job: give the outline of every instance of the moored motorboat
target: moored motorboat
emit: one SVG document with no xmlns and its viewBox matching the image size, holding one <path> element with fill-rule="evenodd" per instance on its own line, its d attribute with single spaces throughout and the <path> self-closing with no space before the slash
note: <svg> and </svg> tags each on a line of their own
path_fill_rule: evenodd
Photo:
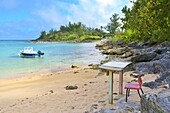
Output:
<svg viewBox="0 0 170 113">
<path fill-rule="evenodd" d="M 40 51 L 41 50 L 35 51 L 34 52 L 33 47 L 25 47 L 24 50 L 20 50 L 20 53 L 18 53 L 19 56 L 24 57 L 37 57 L 35 56 L 41 57 L 39 56 L 44 55 L 44 52 Z"/>
</svg>

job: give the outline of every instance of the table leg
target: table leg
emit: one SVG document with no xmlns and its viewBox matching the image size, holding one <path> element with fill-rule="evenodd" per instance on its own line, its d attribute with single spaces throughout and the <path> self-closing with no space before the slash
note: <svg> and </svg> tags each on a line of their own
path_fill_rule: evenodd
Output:
<svg viewBox="0 0 170 113">
<path fill-rule="evenodd" d="M 123 71 L 124 70 L 120 71 L 119 76 L 119 94 L 123 94 Z"/>
<path fill-rule="evenodd" d="M 113 72 L 111 71 L 109 71 L 109 104 L 113 104 Z"/>
</svg>

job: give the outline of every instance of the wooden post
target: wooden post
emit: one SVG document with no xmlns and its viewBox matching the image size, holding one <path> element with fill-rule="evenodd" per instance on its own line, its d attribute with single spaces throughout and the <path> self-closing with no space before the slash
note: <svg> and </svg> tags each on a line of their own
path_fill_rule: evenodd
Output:
<svg viewBox="0 0 170 113">
<path fill-rule="evenodd" d="M 109 76 L 109 71 L 106 71 L 106 75 Z"/>
<path fill-rule="evenodd" d="M 119 74 L 119 94 L 123 94 L 123 70 L 121 70 Z"/>
<path fill-rule="evenodd" d="M 113 104 L 113 72 L 111 71 L 109 71 L 109 104 Z"/>
</svg>

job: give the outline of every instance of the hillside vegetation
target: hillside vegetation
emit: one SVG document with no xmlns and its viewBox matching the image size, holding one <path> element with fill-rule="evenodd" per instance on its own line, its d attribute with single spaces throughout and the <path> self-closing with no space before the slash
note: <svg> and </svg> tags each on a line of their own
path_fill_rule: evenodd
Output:
<svg viewBox="0 0 170 113">
<path fill-rule="evenodd" d="M 122 9 L 122 11 L 125 15 L 125 17 L 123 18 L 121 18 L 123 24 L 122 27 L 122 32 L 117 32 L 116 36 L 112 39 L 114 41 L 121 40 L 125 42 L 142 42 L 150 40 L 151 41 L 155 42 L 170 41 L 170 12 L 169 14 L 170 8 L 170 0 L 135 0 L 137 1 L 132 3 L 134 4 L 133 7 L 131 9 L 126 6 Z"/>
<path fill-rule="evenodd" d="M 82 22 L 74 23 L 69 22 L 69 24 L 65 26 L 60 26 L 60 29 L 58 31 L 53 29 L 52 29 L 47 33 L 46 31 L 42 31 L 40 37 L 36 40 L 39 41 L 67 41 L 74 40 L 78 41 L 93 40 L 100 40 L 104 34 L 104 32 L 100 29 L 96 28 L 96 29 L 88 27 L 87 28 L 84 24 L 80 23 Z"/>
<path fill-rule="evenodd" d="M 154 42 L 159 43 L 163 41 L 170 41 L 170 12 L 169 14 L 170 8 L 170 0 L 136 0 L 136 2 L 130 1 L 134 4 L 132 8 L 128 8 L 127 6 L 123 7 L 122 12 L 126 15 L 122 18 L 118 17 L 118 14 L 113 14 L 110 18 L 110 22 L 106 25 L 108 26 L 102 26 L 99 28 L 92 28 L 88 27 L 80 22 L 76 23 L 73 23 L 69 22 L 68 25 L 62 26 L 61 25 L 59 31 L 52 29 L 47 33 L 46 31 L 42 31 L 39 37 L 36 41 L 67 41 L 74 40 L 78 41 L 95 40 L 99 40 L 103 38 L 104 37 L 113 37 L 109 39 L 113 41 L 113 42 L 120 41 L 127 42 L 125 43 L 132 42 L 144 42 L 150 40 L 150 41 L 156 43 Z M 103 31 L 108 31 L 107 33 Z"/>
</svg>

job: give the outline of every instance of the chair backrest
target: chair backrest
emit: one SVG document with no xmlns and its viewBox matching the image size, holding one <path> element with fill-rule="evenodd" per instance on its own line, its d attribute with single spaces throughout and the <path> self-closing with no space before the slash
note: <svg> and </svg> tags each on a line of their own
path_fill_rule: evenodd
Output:
<svg viewBox="0 0 170 113">
<path fill-rule="evenodd" d="M 141 75 L 138 75 L 138 82 L 140 86 L 141 89 L 142 83 Z"/>
</svg>

